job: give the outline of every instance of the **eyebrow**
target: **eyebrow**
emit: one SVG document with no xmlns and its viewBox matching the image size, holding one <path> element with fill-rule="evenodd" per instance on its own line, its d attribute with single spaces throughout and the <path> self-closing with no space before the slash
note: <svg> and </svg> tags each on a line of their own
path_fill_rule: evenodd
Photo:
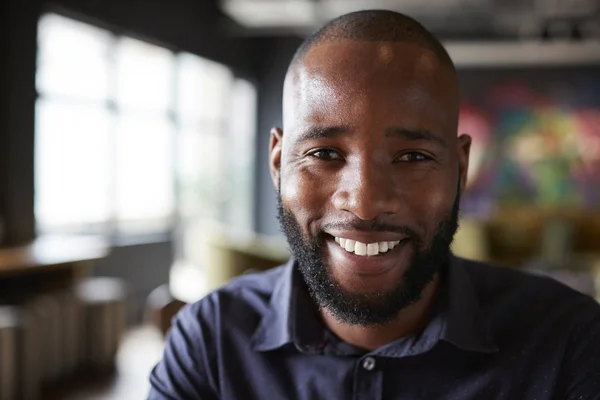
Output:
<svg viewBox="0 0 600 400">
<path fill-rule="evenodd" d="M 349 126 L 339 125 L 341 126 L 318 126 L 312 127 L 307 130 L 303 132 L 298 136 L 297 141 L 300 142 L 317 139 L 328 138 L 332 138 L 340 136 L 346 136 L 350 134 L 352 130 Z"/>
<path fill-rule="evenodd" d="M 389 128 L 386 133 L 386 137 L 398 137 L 412 141 L 427 141 L 434 142 L 445 148 L 449 147 L 447 143 L 443 138 L 428 130 L 414 130 L 403 128 Z M 352 132 L 352 127 L 341 125 L 339 126 L 318 126 L 312 127 L 303 132 L 298 136 L 297 141 L 300 142 L 317 139 L 330 138 L 341 136 L 349 136 Z"/>
<path fill-rule="evenodd" d="M 400 137 L 407 140 L 414 141 L 427 141 L 434 142 L 440 145 L 445 148 L 449 148 L 447 142 L 440 136 L 430 131 L 426 130 L 414 130 L 402 128 L 389 128 L 386 133 L 386 137 Z"/>
</svg>

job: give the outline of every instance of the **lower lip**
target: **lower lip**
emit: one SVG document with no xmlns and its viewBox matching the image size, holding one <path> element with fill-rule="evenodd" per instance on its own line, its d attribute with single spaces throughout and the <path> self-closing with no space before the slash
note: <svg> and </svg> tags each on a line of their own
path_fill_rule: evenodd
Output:
<svg viewBox="0 0 600 400">
<path fill-rule="evenodd" d="M 332 261 L 336 264 L 341 264 L 346 269 L 350 270 L 355 274 L 363 276 L 374 276 L 384 274 L 398 266 L 401 262 L 402 255 L 407 253 L 409 239 L 403 240 L 391 250 L 384 253 L 380 253 L 375 256 L 360 256 L 347 251 L 332 239 L 327 241 Z"/>
</svg>

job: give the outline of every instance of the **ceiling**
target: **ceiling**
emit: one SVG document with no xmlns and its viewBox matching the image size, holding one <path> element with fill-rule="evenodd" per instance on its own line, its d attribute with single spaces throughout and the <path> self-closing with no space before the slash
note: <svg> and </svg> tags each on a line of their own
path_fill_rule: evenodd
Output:
<svg viewBox="0 0 600 400">
<path fill-rule="evenodd" d="M 221 0 L 220 5 L 225 14 L 237 23 L 239 33 L 247 35 L 272 36 L 293 34 L 305 35 L 313 31 L 327 21 L 345 13 L 365 9 L 387 9 L 399 11 L 414 17 L 439 36 L 444 37 L 483 37 L 487 38 L 500 37 L 591 37 L 600 38 L 600 0 L 402 0 Z"/>
</svg>

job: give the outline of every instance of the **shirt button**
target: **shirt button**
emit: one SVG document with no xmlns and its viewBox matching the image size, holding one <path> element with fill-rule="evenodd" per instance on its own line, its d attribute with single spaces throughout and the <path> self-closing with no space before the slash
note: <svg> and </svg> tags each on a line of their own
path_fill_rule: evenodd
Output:
<svg viewBox="0 0 600 400">
<path fill-rule="evenodd" d="M 375 367 L 376 366 L 376 362 L 374 358 L 372 357 L 366 357 L 363 361 L 362 365 L 364 369 L 368 371 L 372 371 Z"/>
</svg>

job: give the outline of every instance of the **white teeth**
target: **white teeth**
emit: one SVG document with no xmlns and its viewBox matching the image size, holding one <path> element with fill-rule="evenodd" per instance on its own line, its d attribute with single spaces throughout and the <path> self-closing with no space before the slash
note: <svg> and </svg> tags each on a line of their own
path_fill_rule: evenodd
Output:
<svg viewBox="0 0 600 400">
<path fill-rule="evenodd" d="M 354 251 L 356 255 L 358 255 L 362 256 L 367 255 L 367 245 L 364 243 L 356 241 L 355 247 Z"/>
<path fill-rule="evenodd" d="M 371 243 L 366 246 L 366 251 L 367 255 L 371 256 L 376 255 L 379 253 L 379 243 Z"/>
<path fill-rule="evenodd" d="M 353 252 L 354 252 L 355 248 L 356 241 L 349 239 L 347 239 L 344 247 L 346 251 Z"/>
<path fill-rule="evenodd" d="M 353 240 L 335 237 L 335 241 L 343 248 L 347 251 L 355 254 L 361 256 L 374 256 L 380 253 L 384 253 L 392 249 L 398 245 L 401 241 L 387 241 L 371 243 L 368 244 Z"/>
</svg>

